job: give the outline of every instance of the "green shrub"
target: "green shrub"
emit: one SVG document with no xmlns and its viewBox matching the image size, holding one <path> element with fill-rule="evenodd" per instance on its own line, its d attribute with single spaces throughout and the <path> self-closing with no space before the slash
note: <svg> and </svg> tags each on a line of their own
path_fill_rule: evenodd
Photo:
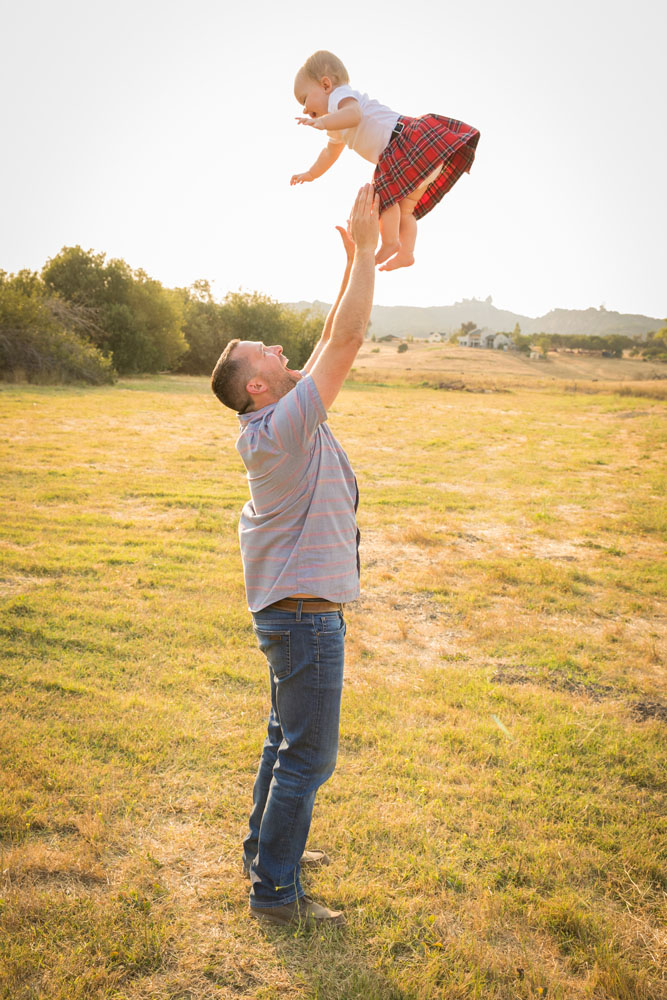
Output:
<svg viewBox="0 0 667 1000">
<path fill-rule="evenodd" d="M 180 290 L 183 297 L 184 334 L 189 348 L 181 360 L 178 370 L 190 374 L 210 374 L 224 348 L 233 339 L 260 341 L 268 345 L 280 344 L 292 369 L 299 369 L 306 363 L 321 334 L 323 322 L 320 316 L 291 309 L 268 297 L 257 292 L 245 293 L 241 292 L 229 293 L 220 304 L 212 299 L 207 282 L 198 282 L 190 289 Z"/>
<path fill-rule="evenodd" d="M 82 317 L 69 309 L 61 302 L 47 297 L 43 286 L 35 274 L 30 282 L 27 273 L 23 272 L 16 276 L 0 275 L 0 377 L 9 381 L 26 381 L 36 383 L 84 382 L 91 384 L 111 383 L 116 379 L 112 361 L 79 334 L 82 323 Z"/>
<path fill-rule="evenodd" d="M 126 262 L 119 259 L 106 260 L 105 255 L 76 247 L 65 247 L 52 259 L 47 262 L 42 270 L 42 278 L 48 290 L 75 307 L 83 307 L 94 311 L 96 318 L 95 328 L 90 333 L 91 342 L 105 354 L 111 355 L 114 366 L 122 375 L 172 370 L 188 349 L 182 330 L 181 300 L 178 294 L 165 288 L 141 270 L 132 270 Z"/>
</svg>

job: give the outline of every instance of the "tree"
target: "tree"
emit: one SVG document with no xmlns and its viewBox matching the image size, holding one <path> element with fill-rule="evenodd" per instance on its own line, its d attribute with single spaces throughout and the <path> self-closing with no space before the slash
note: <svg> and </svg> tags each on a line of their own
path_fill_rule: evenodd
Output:
<svg viewBox="0 0 667 1000">
<path fill-rule="evenodd" d="M 538 347 L 543 358 L 547 359 L 548 352 L 551 346 L 551 337 L 547 334 L 541 333 L 534 337 L 533 338 L 533 343 Z"/>
<path fill-rule="evenodd" d="M 308 312 L 298 312 L 285 306 L 281 306 L 283 329 L 282 340 L 275 341 L 282 344 L 284 352 L 290 358 L 290 367 L 298 369 L 305 365 L 322 333 L 323 322 L 319 315 Z"/>
<path fill-rule="evenodd" d="M 42 278 L 46 287 L 72 304 L 93 310 L 97 320 L 91 340 L 98 348 L 112 356 L 115 368 L 123 375 L 172 369 L 188 348 L 181 329 L 181 300 L 141 270 L 133 271 L 124 260 L 114 259 L 106 262 L 105 255 L 76 246 L 63 248 L 58 255 L 46 263 L 42 271 Z"/>
<path fill-rule="evenodd" d="M 516 326 L 515 328 L 515 332 L 506 335 L 511 337 L 513 342 L 514 348 L 520 352 L 529 355 L 533 341 L 533 337 L 516 333 Z"/>
<path fill-rule="evenodd" d="M 231 338 L 224 320 L 224 306 L 214 301 L 208 283 L 204 281 L 197 281 L 189 288 L 176 290 L 181 296 L 183 323 L 182 327 L 187 346 L 187 350 L 180 360 L 178 370 L 188 374 L 209 374 L 213 369 L 222 351 Z"/>
<path fill-rule="evenodd" d="M 13 276 L 0 271 L 0 377 L 38 383 L 53 383 L 78 381 L 99 384 L 114 382 L 115 374 L 110 358 L 106 357 L 82 335 L 88 328 L 88 318 L 85 312 L 51 296 L 38 275 L 31 272 L 23 271 Z"/>
<path fill-rule="evenodd" d="M 181 361 L 180 370 L 193 374 L 210 374 L 220 354 L 232 339 L 261 341 L 268 345 L 280 344 L 293 369 L 303 367 L 321 334 L 322 320 L 319 315 L 293 310 L 258 292 L 232 292 L 218 305 L 207 292 L 203 282 L 197 292 L 190 289 L 181 290 L 184 303 L 184 331 L 189 350 Z"/>
<path fill-rule="evenodd" d="M 656 360 L 667 361 L 667 322 L 664 327 L 657 331 L 651 332 L 647 334 L 646 342 L 640 348 L 642 356 L 647 359 Z"/>
</svg>

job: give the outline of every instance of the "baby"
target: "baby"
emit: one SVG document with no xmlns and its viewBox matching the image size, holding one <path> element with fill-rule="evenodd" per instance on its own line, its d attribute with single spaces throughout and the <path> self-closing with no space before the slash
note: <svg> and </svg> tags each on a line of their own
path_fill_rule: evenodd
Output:
<svg viewBox="0 0 667 1000">
<path fill-rule="evenodd" d="M 329 142 L 310 169 L 291 178 L 292 186 L 317 179 L 334 165 L 345 144 L 376 166 L 373 183 L 380 200 L 380 221 L 381 245 L 376 255 L 376 263 L 388 271 L 413 264 L 418 220 L 431 210 L 450 189 L 462 174 L 470 170 L 479 138 L 479 130 L 457 120 L 432 114 L 414 118 L 401 115 L 350 87 L 348 74 L 342 62 L 332 53 L 321 50 L 311 56 L 297 74 L 294 86 L 295 98 L 303 106 L 304 116 L 296 119 L 300 124 L 327 131 Z"/>
</svg>

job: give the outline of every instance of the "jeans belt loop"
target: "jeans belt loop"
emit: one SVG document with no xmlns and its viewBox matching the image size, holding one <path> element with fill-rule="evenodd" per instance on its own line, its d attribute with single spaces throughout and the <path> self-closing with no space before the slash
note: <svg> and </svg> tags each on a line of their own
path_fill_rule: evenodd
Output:
<svg viewBox="0 0 667 1000">
<path fill-rule="evenodd" d="M 296 619 L 297 622 L 300 622 L 302 617 L 302 613 L 303 601 L 299 600 L 297 604 Z"/>
</svg>

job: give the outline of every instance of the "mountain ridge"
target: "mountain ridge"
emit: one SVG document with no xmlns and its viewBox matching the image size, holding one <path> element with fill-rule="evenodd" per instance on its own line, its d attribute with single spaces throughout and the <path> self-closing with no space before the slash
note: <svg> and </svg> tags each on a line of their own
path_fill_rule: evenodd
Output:
<svg viewBox="0 0 667 1000">
<path fill-rule="evenodd" d="M 585 310 L 553 309 L 542 316 L 535 318 L 494 307 L 490 297 L 485 300 L 465 299 L 448 306 L 415 307 L 374 305 L 371 315 L 371 333 L 377 337 L 391 334 L 403 338 L 409 336 L 424 338 L 433 332 L 451 334 L 459 330 L 463 322 L 474 322 L 478 328 L 507 332 L 513 331 L 517 322 L 523 334 L 554 333 L 569 335 L 592 335 L 607 336 L 615 334 L 640 337 L 665 325 L 666 320 L 637 314 L 623 314 L 615 311 L 591 307 Z M 331 305 L 317 300 L 312 302 L 285 303 L 298 311 L 309 309 L 326 314 Z"/>
</svg>

